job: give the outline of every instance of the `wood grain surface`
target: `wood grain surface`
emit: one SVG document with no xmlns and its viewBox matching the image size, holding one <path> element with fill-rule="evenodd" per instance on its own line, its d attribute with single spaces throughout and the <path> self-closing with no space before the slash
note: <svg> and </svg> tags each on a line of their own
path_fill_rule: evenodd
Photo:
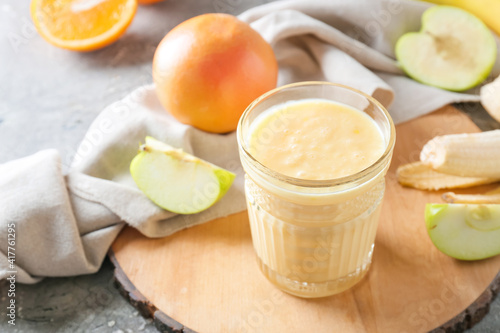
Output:
<svg viewBox="0 0 500 333">
<path fill-rule="evenodd" d="M 148 239 L 132 228 L 125 228 L 113 244 L 110 255 L 116 267 L 115 281 L 124 295 L 147 316 L 154 317 L 158 328 L 167 332 L 303 332 L 427 332 L 461 332 L 482 318 L 488 309 L 488 305 L 498 290 L 500 256 L 482 261 L 466 262 L 455 260 L 439 252 L 430 241 L 423 222 L 424 205 L 430 202 L 441 202 L 441 192 L 426 192 L 402 187 L 396 182 L 395 171 L 398 165 L 417 160 L 421 147 L 432 137 L 447 133 L 474 132 L 479 130 L 468 117 L 449 106 L 431 114 L 397 126 L 397 140 L 392 164 L 387 177 L 387 187 L 376 242 L 372 266 L 367 276 L 356 286 L 342 294 L 320 299 L 301 299 L 281 292 L 268 282 L 258 269 L 252 246 L 247 214 L 243 212 L 188 229 L 162 239 Z M 495 186 L 490 185 L 459 191 L 469 193 L 482 192 Z"/>
</svg>

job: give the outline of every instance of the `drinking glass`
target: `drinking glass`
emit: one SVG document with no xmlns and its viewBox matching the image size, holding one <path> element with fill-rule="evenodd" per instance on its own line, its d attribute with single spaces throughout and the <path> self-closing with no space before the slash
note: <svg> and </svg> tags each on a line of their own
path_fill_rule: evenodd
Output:
<svg viewBox="0 0 500 333">
<path fill-rule="evenodd" d="M 237 134 L 240 157 L 245 173 L 245 189 L 252 239 L 259 267 L 266 278 L 283 291 L 302 297 L 322 297 L 342 292 L 359 282 L 368 271 L 374 248 L 374 243 L 385 187 L 385 175 L 389 167 L 395 142 L 395 129 L 391 117 L 382 105 L 370 96 L 347 86 L 325 82 L 303 82 L 283 86 L 264 94 L 251 103 L 243 114 L 238 125 Z M 290 177 L 271 169 L 251 155 L 252 124 L 261 113 L 282 103 L 312 98 L 329 100 L 347 105 L 365 113 L 372 119 L 382 134 L 385 150 L 378 160 L 360 172 L 342 178 L 322 180 L 309 180 Z M 277 118 L 266 128 L 271 136 L 273 127 L 286 126 L 286 119 Z"/>
</svg>

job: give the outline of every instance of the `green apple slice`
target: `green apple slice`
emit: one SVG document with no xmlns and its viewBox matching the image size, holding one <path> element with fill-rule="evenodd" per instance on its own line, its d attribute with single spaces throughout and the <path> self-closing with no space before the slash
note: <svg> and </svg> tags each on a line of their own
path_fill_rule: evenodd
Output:
<svg viewBox="0 0 500 333">
<path fill-rule="evenodd" d="M 491 32 L 482 21 L 468 12 L 452 6 L 434 6 L 425 11 L 422 17 L 422 27 L 420 32 L 412 32 L 405 34 L 397 41 L 395 49 L 396 56 L 401 66 L 410 77 L 425 84 L 453 91 L 463 91 L 473 87 L 482 82 L 490 73 L 495 62 L 497 50 L 495 40 Z"/>
<path fill-rule="evenodd" d="M 235 175 L 228 171 L 168 145 L 151 137 L 146 137 L 145 144 L 141 145 L 139 153 L 131 162 L 130 169 L 132 177 L 141 191 L 157 205 L 169 211 L 181 214 L 192 214 L 200 212 L 210 207 L 224 196 L 234 181 Z"/>
<path fill-rule="evenodd" d="M 425 214 L 425 219 L 426 225 L 430 238 L 436 247 L 442 252 L 454 258 L 465 260 L 476 260 L 483 259 L 500 254 L 500 204 L 427 204 Z"/>
</svg>

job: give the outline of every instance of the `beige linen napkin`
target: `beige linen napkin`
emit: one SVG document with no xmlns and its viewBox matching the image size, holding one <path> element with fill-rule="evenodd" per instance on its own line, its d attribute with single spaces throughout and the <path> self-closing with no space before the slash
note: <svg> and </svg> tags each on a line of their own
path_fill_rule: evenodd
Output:
<svg viewBox="0 0 500 333">
<path fill-rule="evenodd" d="M 181 229 L 244 210 L 243 174 L 239 160 L 235 133 L 220 135 L 207 133 L 178 122 L 161 107 L 152 86 L 139 88 L 126 97 L 103 110 L 90 127 L 79 147 L 67 176 L 62 174 L 60 154 L 54 150 L 45 150 L 30 156 L 0 165 L 0 279 L 8 277 L 11 271 L 17 271 L 17 282 L 35 283 L 42 277 L 66 276 L 92 273 L 98 270 L 111 244 L 125 223 L 135 228 L 148 237 L 161 237 L 169 235 Z M 151 202 L 136 186 L 129 172 L 129 165 L 146 135 L 150 135 L 169 144 L 236 173 L 237 177 L 228 193 L 214 206 L 203 212 L 193 215 L 177 215 L 161 209 Z M 15 224 L 16 244 L 15 242 L 16 266 L 12 269 L 8 261 L 7 224 Z"/>
<path fill-rule="evenodd" d="M 244 210 L 243 173 L 238 156 L 235 133 L 223 135 L 209 134 L 179 123 L 160 106 L 152 85 L 138 89 L 122 100 L 107 107 L 94 121 L 80 145 L 68 174 L 62 174 L 60 156 L 56 150 L 46 150 L 27 157 L 0 165 L 0 280 L 16 271 L 18 283 L 35 283 L 44 277 L 65 276 L 91 273 L 98 270 L 110 245 L 125 224 L 132 226 L 148 237 L 163 237 L 182 229 L 220 217 Z M 279 84 L 305 80 L 325 80 L 350 85 L 374 96 L 389 108 L 396 122 L 408 120 L 454 101 L 477 101 L 477 95 L 451 93 L 419 84 L 403 76 L 394 59 L 393 46 L 398 37 L 404 32 L 418 30 L 421 14 L 428 4 L 409 1 L 383 1 L 365 0 L 329 1 L 289 1 L 272 3 L 252 9 L 239 16 L 248 22 L 272 44 L 280 65 Z M 179 216 L 158 208 L 137 189 L 129 173 L 129 164 L 137 152 L 139 143 L 146 135 L 150 135 L 236 173 L 237 177 L 233 186 L 223 199 L 211 208 L 199 214 Z M 7 226 L 15 224 L 15 267 L 8 260 Z"/>
</svg>

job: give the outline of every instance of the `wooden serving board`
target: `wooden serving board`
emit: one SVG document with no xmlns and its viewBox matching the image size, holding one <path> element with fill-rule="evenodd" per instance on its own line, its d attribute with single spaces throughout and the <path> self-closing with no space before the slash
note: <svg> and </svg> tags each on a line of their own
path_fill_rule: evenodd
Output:
<svg viewBox="0 0 500 333">
<path fill-rule="evenodd" d="M 482 318 L 488 310 L 488 304 L 498 290 L 500 256 L 482 261 L 466 262 L 455 260 L 439 252 L 430 241 L 423 220 L 425 203 L 440 202 L 441 192 L 428 192 L 400 187 L 395 178 L 395 170 L 400 164 L 417 160 L 423 143 L 435 136 L 448 133 L 475 132 L 479 130 L 468 117 L 450 106 L 434 113 L 397 126 L 397 140 L 392 164 L 387 177 L 387 187 L 376 242 L 372 266 L 367 276 L 355 287 L 341 294 L 321 299 L 302 299 L 283 293 L 266 280 L 257 267 L 246 211 L 188 229 L 162 239 L 148 239 L 131 228 L 125 228 L 113 244 L 110 256 L 116 267 L 116 281 L 124 295 L 145 315 L 154 317 L 158 328 L 167 332 L 188 332 L 192 330 L 203 333 L 222 332 L 377 332 L 390 333 L 438 331 L 462 331 Z M 462 192 L 482 192 L 494 186 L 484 186 Z"/>
</svg>

